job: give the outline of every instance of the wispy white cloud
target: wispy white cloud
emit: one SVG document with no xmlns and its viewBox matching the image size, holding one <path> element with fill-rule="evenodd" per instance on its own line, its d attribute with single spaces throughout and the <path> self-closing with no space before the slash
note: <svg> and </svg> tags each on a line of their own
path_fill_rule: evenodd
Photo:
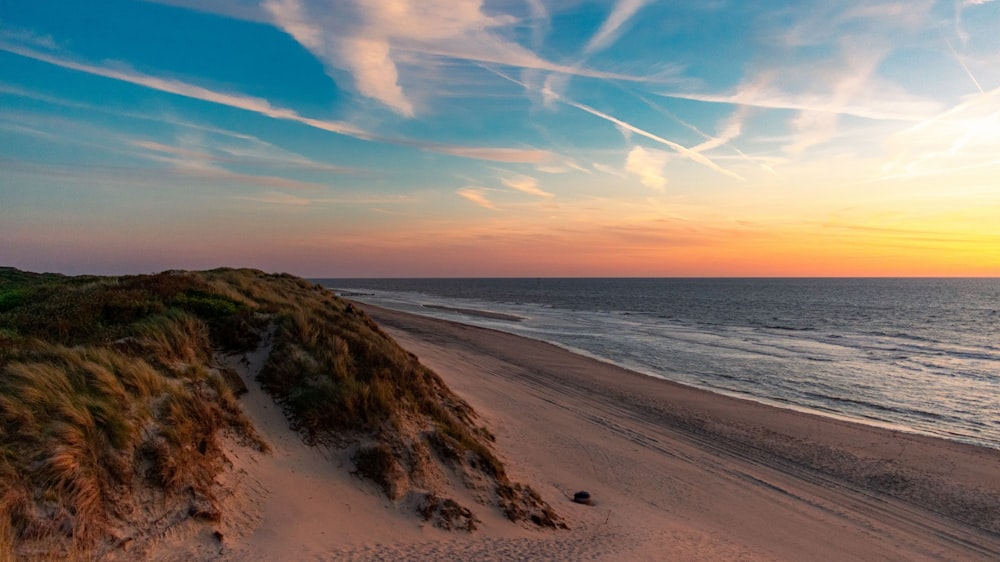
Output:
<svg viewBox="0 0 1000 562">
<path fill-rule="evenodd" d="M 12 95 L 61 105 L 82 107 L 86 105 L 76 102 L 74 102 L 17 86 L 0 82 L 0 94 Z"/>
<path fill-rule="evenodd" d="M 751 112 L 751 108 L 747 106 L 740 106 L 729 116 L 721 121 L 715 137 L 705 135 L 706 141 L 691 148 L 696 152 L 704 152 L 714 150 L 720 147 L 726 147 L 735 153 L 737 159 L 750 163 L 770 174 L 776 174 L 773 164 L 781 160 L 779 158 L 757 155 L 751 156 L 736 146 L 732 142 L 743 135 L 745 123 Z M 724 160 L 724 156 L 715 155 L 715 160 Z"/>
<path fill-rule="evenodd" d="M 146 156 L 150 159 L 170 165 L 173 173 L 179 176 L 211 181 L 219 181 L 241 185 L 253 185 L 279 189 L 296 190 L 315 190 L 325 187 L 321 184 L 301 181 L 282 177 L 258 174 L 251 174 L 236 172 L 212 164 L 208 161 L 189 158 L 190 152 L 180 157 L 174 156 L 169 152 L 164 155 L 153 152 Z"/>
<path fill-rule="evenodd" d="M 276 192 L 272 191 L 250 196 L 239 196 L 233 197 L 233 199 L 269 205 L 298 206 L 308 206 L 313 204 L 313 200 L 283 192 Z"/>
<path fill-rule="evenodd" d="M 351 206 L 358 206 L 365 207 L 374 212 L 397 215 L 405 214 L 398 211 L 379 208 L 372 205 L 411 206 L 418 202 L 419 198 L 412 196 L 380 197 L 372 197 L 366 194 L 359 194 L 355 196 L 347 195 L 335 197 L 305 197 L 301 195 L 296 195 L 283 191 L 269 191 L 252 195 L 239 195 L 231 197 L 231 199 L 271 205 L 294 206 L 329 206 L 334 205 L 338 207 Z"/>
<path fill-rule="evenodd" d="M 421 93 L 426 91 L 427 69 L 436 69 L 439 59 L 484 63 L 599 78 L 648 81 L 648 77 L 630 76 L 555 63 L 545 59 L 512 39 L 514 27 L 520 24 L 521 18 L 494 10 L 486 11 L 481 0 L 458 2 L 448 0 L 266 0 L 264 6 L 275 25 L 289 34 L 326 65 L 332 77 L 342 70 L 350 74 L 359 93 L 383 104 L 402 116 L 411 117 L 415 115 Z M 547 21 L 547 11 L 538 3 L 529 6 L 538 21 Z"/>
<path fill-rule="evenodd" d="M 800 154 L 810 148 L 844 136 L 842 116 L 859 117 L 870 120 L 918 123 L 941 111 L 941 104 L 934 100 L 911 93 L 883 75 L 884 63 L 898 45 L 910 39 L 917 43 L 923 30 L 934 23 L 930 14 L 933 3 L 928 0 L 904 2 L 890 0 L 874 2 L 854 1 L 832 3 L 814 2 L 789 5 L 782 15 L 780 28 L 775 27 L 769 36 L 775 49 L 767 51 L 767 57 L 754 61 L 742 83 L 729 92 L 660 92 L 666 97 L 765 109 L 791 110 L 798 112 L 786 122 L 792 138 L 783 149 L 790 154 Z M 709 140 L 705 146 L 714 148 L 717 144 Z"/>
<path fill-rule="evenodd" d="M 263 166 L 276 169 L 313 171 L 337 174 L 360 175 L 375 173 L 364 169 L 341 166 L 315 161 L 279 148 L 269 143 L 253 139 L 257 142 L 250 142 L 245 146 L 237 146 L 233 144 L 216 144 L 215 149 L 224 155 L 218 158 L 219 160 Z"/>
<path fill-rule="evenodd" d="M 825 67 L 821 65 L 819 71 L 824 82 L 828 84 L 831 95 L 830 104 L 835 107 L 844 105 L 859 99 L 873 99 L 872 92 L 869 86 L 879 65 L 889 50 L 886 45 L 873 40 L 862 46 L 858 46 L 846 40 L 840 47 L 838 59 Z M 799 153 L 810 147 L 831 139 L 837 134 L 838 124 L 838 112 L 832 111 L 822 112 L 807 110 L 801 112 L 792 123 L 796 138 L 792 145 L 785 148 L 786 152 Z"/>
<path fill-rule="evenodd" d="M 961 114 L 975 110 L 984 105 L 988 107 L 995 103 L 1000 93 L 1000 87 L 987 92 L 968 97 L 958 104 L 938 114 L 924 120 L 901 132 L 905 134 L 916 132 L 943 121 L 949 121 L 954 119 Z"/>
<path fill-rule="evenodd" d="M 352 196 L 348 194 L 336 197 L 306 197 L 281 191 L 270 191 L 253 195 L 243 195 L 233 196 L 232 199 L 254 202 L 264 204 L 295 206 L 324 205 L 335 205 L 339 207 L 348 206 L 364 206 L 375 212 L 400 215 L 400 212 L 371 207 L 375 205 L 411 206 L 420 200 L 413 195 L 389 197 L 373 197 L 368 194 Z"/>
<path fill-rule="evenodd" d="M 353 75 L 356 87 L 360 94 L 377 100 L 406 117 L 414 116 L 414 105 L 404 93 L 399 83 L 399 70 L 392 56 L 388 37 L 380 33 L 352 34 L 344 30 L 324 29 L 323 13 L 313 4 L 308 6 L 300 0 L 266 0 L 262 5 L 271 17 L 274 24 L 286 32 L 328 66 L 343 68 Z M 363 6 L 358 6 L 339 14 L 354 22 L 361 16 L 350 12 L 363 12 Z M 399 17 L 407 17 L 406 13 L 399 13 Z"/>
<path fill-rule="evenodd" d="M 571 64 L 571 68 L 582 68 L 589 57 L 610 47 L 619 37 L 624 26 L 641 8 L 650 2 L 650 0 L 618 0 L 601 26 L 590 39 L 582 50 L 576 61 Z M 541 101 L 545 107 L 552 108 L 560 96 L 568 90 L 573 74 L 564 72 L 554 72 L 546 75 L 540 90 L 542 96 Z"/>
<path fill-rule="evenodd" d="M 592 164 L 594 170 L 610 175 L 617 177 L 622 178 L 626 177 L 626 174 L 621 170 L 613 166 L 598 162 Z"/>
<path fill-rule="evenodd" d="M 810 148 L 833 138 L 836 134 L 838 127 L 837 115 L 833 113 L 810 111 L 806 110 L 799 112 L 797 116 L 791 120 L 791 126 L 793 133 L 793 139 L 791 143 L 785 146 L 784 150 L 790 154 L 799 154 Z"/>
<path fill-rule="evenodd" d="M 389 43 L 383 39 L 361 38 L 353 38 L 341 40 L 341 50 L 346 66 L 353 75 L 359 92 L 363 95 L 380 101 L 402 115 L 408 117 L 413 117 L 415 113 L 413 104 L 404 93 L 399 83 L 399 76 L 396 64 L 391 56 Z"/>
<path fill-rule="evenodd" d="M 681 155 L 719 173 L 742 181 L 744 178 L 738 174 L 720 166 L 710 159 L 702 154 L 694 151 L 677 143 L 656 135 L 631 124 L 604 113 L 586 105 L 561 97 L 562 102 L 608 121 L 625 130 L 639 135 L 669 147 Z"/>
<path fill-rule="evenodd" d="M 963 22 L 965 10 L 972 7 L 988 4 L 993 2 L 993 0 L 955 0 L 955 24 L 956 34 L 963 43 L 969 42 L 969 35 L 964 26 Z"/>
<path fill-rule="evenodd" d="M 54 50 L 59 47 L 52 36 L 47 34 L 42 35 L 30 30 L 6 26 L 0 29 L 0 42 L 5 43 L 9 42 L 15 44 L 26 44 L 36 48 L 40 48 L 48 50 Z"/>
<path fill-rule="evenodd" d="M 706 135 L 693 126 L 689 126 L 706 137 L 705 141 L 691 148 L 695 152 L 706 152 L 728 144 L 733 140 L 739 137 L 743 130 L 743 125 L 748 112 L 747 106 L 741 106 L 725 120 L 724 120 L 717 135 L 713 137 Z"/>
<path fill-rule="evenodd" d="M 150 151 L 168 154 L 182 158 L 224 164 L 236 164 L 285 170 L 302 170 L 356 175 L 367 173 L 363 170 L 338 166 L 313 161 L 298 155 L 280 149 L 253 137 L 248 137 L 243 147 L 232 144 L 215 144 L 211 148 L 200 146 L 196 148 L 170 145 L 144 139 L 126 139 L 129 145 Z"/>
<path fill-rule="evenodd" d="M 233 172 L 204 162 L 163 152 L 149 151 L 142 157 L 167 166 L 151 174 L 149 166 L 122 166 L 87 164 L 42 164 L 0 159 L 0 165 L 6 172 L 24 175 L 33 179 L 46 178 L 64 183 L 94 186 L 117 186 L 131 190 L 138 186 L 149 188 L 172 188 L 195 179 L 200 189 L 208 183 L 223 184 L 230 187 L 245 188 L 251 186 L 300 192 L 316 192 L 326 186 L 319 184 L 299 181 L 281 177 Z"/>
<path fill-rule="evenodd" d="M 669 92 L 661 92 L 657 94 L 665 97 L 705 102 L 738 105 L 770 109 L 786 109 L 853 116 L 876 120 L 884 120 L 910 122 L 920 122 L 941 108 L 940 104 L 930 100 L 920 99 L 904 94 L 897 100 L 885 99 L 881 96 L 858 103 L 836 103 L 829 94 L 798 94 L 774 90 L 766 90 L 751 86 L 731 94 L 712 94 Z"/>
<path fill-rule="evenodd" d="M 0 42 L 0 50 L 77 71 L 133 84 L 154 90 L 222 105 L 255 113 L 272 118 L 296 122 L 317 129 L 369 141 L 382 142 L 467 158 L 500 162 L 541 164 L 555 160 L 558 156 L 549 150 L 526 148 L 491 147 L 455 145 L 376 135 L 346 122 L 319 119 L 302 116 L 294 110 L 274 106 L 264 99 L 233 93 L 220 92 L 178 80 L 162 78 L 131 71 L 105 67 L 79 62 L 15 45 Z M 16 93 L 19 88 L 7 87 L 12 93 Z"/>
<path fill-rule="evenodd" d="M 269 21 L 261 7 L 261 0 L 215 0 L 208 2 L 201 0 L 140 0 L 145 2 L 166 5 L 198 11 L 241 20 L 264 23 Z"/>
<path fill-rule="evenodd" d="M 132 71 L 109 68 L 74 61 L 27 48 L 0 42 L 0 50 L 72 70 L 133 84 L 155 90 L 257 113 L 268 117 L 298 122 L 321 130 L 368 140 L 373 139 L 372 135 L 348 123 L 310 118 L 305 117 L 290 109 L 274 106 L 264 99 L 232 93 L 220 92 L 178 80 L 156 77 Z"/>
<path fill-rule="evenodd" d="M 1000 166 L 1000 106 L 1000 87 L 987 92 L 970 96 L 946 111 L 893 135 L 886 140 L 885 147 L 890 155 L 882 168 L 885 175 L 877 179 L 894 179 L 927 176 L 954 175 L 967 171 Z"/>
<path fill-rule="evenodd" d="M 216 162 L 248 165 L 285 170 L 299 170 L 357 175 L 372 173 L 366 170 L 314 161 L 299 154 L 285 150 L 251 135 L 188 121 L 166 114 L 129 112 L 113 107 L 82 103 L 18 87 L 0 83 L 0 94 L 15 95 L 60 106 L 109 114 L 114 116 L 169 125 L 213 139 L 210 146 L 198 149 L 184 148 L 151 141 L 147 139 L 119 138 L 119 134 L 103 129 L 88 127 L 87 139 L 95 136 L 103 139 L 98 141 L 84 141 L 77 135 L 66 135 L 67 126 L 73 126 L 66 121 L 52 122 L 51 118 L 43 120 L 43 124 L 49 129 L 47 133 L 36 128 L 22 127 L 17 130 L 25 134 L 31 133 L 62 142 L 71 142 L 121 154 L 121 144 L 133 147 Z M 16 120 L 23 121 L 30 118 L 25 114 L 19 114 Z"/>
<path fill-rule="evenodd" d="M 586 174 L 593 174 L 592 170 L 578 164 L 571 160 L 567 160 L 556 164 L 544 164 L 536 165 L 534 169 L 540 172 L 550 174 L 560 174 L 569 173 L 574 171 Z"/>
<path fill-rule="evenodd" d="M 7 116 L 2 112 L 0 112 L 0 130 L 22 135 L 34 137 L 54 142 L 64 142 L 62 135 L 27 125 L 10 122 L 4 122 Z"/>
<path fill-rule="evenodd" d="M 649 132 L 638 127 L 588 106 L 572 100 L 558 93 L 550 92 L 554 98 L 567 105 L 584 111 L 612 123 L 621 130 L 626 137 L 632 132 L 669 147 L 685 157 L 727 176 L 742 180 L 745 178 L 718 165 L 709 158 L 684 146 Z M 531 87 L 527 84 L 517 80 L 495 69 L 488 69 L 493 73 L 507 80 L 520 85 L 527 89 Z"/>
<path fill-rule="evenodd" d="M 591 170 L 588 169 L 572 161 L 567 161 L 564 163 L 567 167 L 586 174 L 592 174 Z"/>
<path fill-rule="evenodd" d="M 481 147 L 449 145 L 430 143 L 408 142 L 408 144 L 425 150 L 467 158 L 500 162 L 538 164 L 554 161 L 558 156 L 547 150 L 527 148 Z"/>
<path fill-rule="evenodd" d="M 945 41 L 951 53 L 956 61 L 970 79 L 980 93 L 984 93 L 984 90 L 979 81 L 969 68 L 966 63 L 956 50 L 955 50 L 950 41 Z"/>
<path fill-rule="evenodd" d="M 250 140 L 260 143 L 264 143 L 253 136 L 229 130 L 183 120 L 170 115 L 145 112 L 138 112 L 123 110 L 119 107 L 86 103 L 46 94 L 36 91 L 6 84 L 0 82 L 0 94 L 9 94 L 65 107 L 83 109 L 131 119 L 156 122 L 233 138 L 243 140 Z"/>
<path fill-rule="evenodd" d="M 554 195 L 539 188 L 537 180 L 529 176 L 517 175 L 518 176 L 501 178 L 501 182 L 506 186 L 517 191 L 540 197 L 550 198 Z"/>
<path fill-rule="evenodd" d="M 920 122 L 939 112 L 941 106 L 938 102 L 912 95 L 881 78 L 878 73 L 880 65 L 891 50 L 887 44 L 876 39 L 861 42 L 849 37 L 837 43 L 836 53 L 823 59 L 805 61 L 759 72 L 746 80 L 731 94 L 714 94 L 660 93 L 666 97 L 767 109 L 793 110 L 798 112 L 787 122 L 793 139 L 783 149 L 790 154 L 799 154 L 813 147 L 841 136 L 841 116 L 851 116 L 880 121 Z"/>
<path fill-rule="evenodd" d="M 323 31 L 315 22 L 310 20 L 301 1 L 297 0 L 265 0 L 260 4 L 274 21 L 279 23 L 281 28 L 308 49 L 320 49 L 324 47 Z"/>
<path fill-rule="evenodd" d="M 644 148 L 636 145 L 628 154 L 624 167 L 625 171 L 638 177 L 644 186 L 660 191 L 665 188 L 667 181 L 663 173 L 670 154 L 668 152 Z"/>
<path fill-rule="evenodd" d="M 210 180 L 218 180 L 237 183 L 241 185 L 255 185 L 278 189 L 301 190 L 314 190 L 324 187 L 322 184 L 303 181 L 291 178 L 260 173 L 246 173 L 227 169 L 224 164 L 239 163 L 241 160 L 225 157 L 221 157 L 191 138 L 181 138 L 176 145 L 163 143 L 144 139 L 125 139 L 128 145 L 140 149 L 136 155 L 169 165 L 172 172 L 181 176 Z M 243 163 L 260 164 L 251 160 L 243 160 Z"/>
<path fill-rule="evenodd" d="M 488 209 L 495 210 L 497 209 L 496 205 L 488 199 L 485 189 L 473 187 L 467 187 L 457 190 L 456 192 L 459 196 L 477 205 Z"/>
<path fill-rule="evenodd" d="M 63 144 L 116 155 L 135 156 L 135 148 L 131 143 L 131 138 L 123 138 L 116 132 L 86 120 L 79 120 L 57 114 L 45 113 L 32 113 L 21 111 L 0 111 L 0 123 L 9 131 L 35 136 L 57 144 Z"/>
<path fill-rule="evenodd" d="M 784 11 L 780 26 L 772 28 L 774 41 L 788 49 L 821 45 L 831 45 L 847 38 L 857 42 L 878 41 L 884 39 L 888 32 L 899 37 L 928 25 L 935 0 L 880 1 L 862 0 L 847 0 L 839 2 L 814 1 L 789 4 Z"/>
<path fill-rule="evenodd" d="M 617 40 L 625 24 L 644 6 L 652 0 L 618 0 L 609 16 L 595 34 L 588 42 L 583 51 L 585 55 L 590 55 L 605 49 Z"/>
<path fill-rule="evenodd" d="M 155 152 L 170 154 L 175 156 L 199 160 L 215 160 L 214 156 L 206 152 L 180 147 L 173 146 L 153 141 L 136 139 L 129 142 L 134 146 Z"/>
<path fill-rule="evenodd" d="M 567 166 L 559 165 L 549 165 L 544 164 L 535 166 L 535 170 L 542 173 L 553 174 L 560 174 L 569 172 L 570 170 Z"/>
<path fill-rule="evenodd" d="M 537 52 L 542 46 L 546 36 L 550 29 L 551 22 L 548 10 L 542 0 L 526 0 L 530 15 L 531 27 L 532 46 Z"/>
</svg>

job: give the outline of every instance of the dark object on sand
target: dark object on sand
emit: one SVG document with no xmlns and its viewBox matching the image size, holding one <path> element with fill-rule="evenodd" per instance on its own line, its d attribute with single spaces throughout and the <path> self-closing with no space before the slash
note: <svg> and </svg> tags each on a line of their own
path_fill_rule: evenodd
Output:
<svg viewBox="0 0 1000 562">
<path fill-rule="evenodd" d="M 574 494 L 573 498 L 573 502 L 588 505 L 592 505 L 591 496 L 589 492 L 583 491 L 579 491 Z"/>
</svg>

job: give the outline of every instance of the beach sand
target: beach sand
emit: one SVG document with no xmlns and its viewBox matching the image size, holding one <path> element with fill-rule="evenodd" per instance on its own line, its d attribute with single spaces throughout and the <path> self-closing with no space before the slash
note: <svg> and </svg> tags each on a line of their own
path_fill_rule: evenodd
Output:
<svg viewBox="0 0 1000 562">
<path fill-rule="evenodd" d="M 520 527 L 482 509 L 483 528 L 473 533 L 440 531 L 421 522 L 408 504 L 392 505 L 372 484 L 351 476 L 346 453 L 306 447 L 287 427 L 278 409 L 250 379 L 267 352 L 265 347 L 239 365 L 252 390 L 241 400 L 274 450 L 270 456 L 231 444 L 232 465 L 221 483 L 230 493 L 219 539 L 203 532 L 201 538 L 181 537 L 153 553 L 154 559 L 310 560 L 1000 560 L 1000 451 L 811 415 L 711 393 L 638 374 L 537 341 L 485 329 L 359 305 L 473 407 L 496 436 L 496 447 L 513 480 L 532 485 L 570 524 L 569 531 L 542 531 Z M 594 505 L 572 503 L 573 492 L 590 491 Z M 470 496 L 463 504 L 476 508 Z"/>
</svg>

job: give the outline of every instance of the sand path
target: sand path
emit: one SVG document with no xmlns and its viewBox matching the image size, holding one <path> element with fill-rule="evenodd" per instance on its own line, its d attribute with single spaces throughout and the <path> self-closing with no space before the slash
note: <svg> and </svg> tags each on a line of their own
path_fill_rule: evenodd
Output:
<svg viewBox="0 0 1000 562">
<path fill-rule="evenodd" d="M 353 468 L 348 451 L 306 445 L 297 433 L 291 430 L 279 406 L 261 388 L 255 377 L 271 352 L 270 333 L 256 351 L 244 355 L 219 358 L 222 363 L 237 370 L 249 390 L 240 399 L 241 406 L 272 450 L 263 454 L 227 438 L 224 443 L 229 466 L 219 479 L 224 515 L 219 524 L 207 525 L 188 521 L 171 531 L 143 557 L 162 562 L 183 562 L 216 560 L 238 562 L 326 560 L 348 561 L 389 560 L 532 560 L 545 551 L 578 560 L 592 559 L 587 544 L 567 533 L 556 535 L 515 526 L 495 512 L 476 505 L 471 495 L 459 498 L 464 505 L 471 506 L 481 520 L 481 528 L 474 534 L 443 531 L 427 524 L 417 516 L 413 505 L 391 503 L 374 484 L 350 475 Z"/>
</svg>

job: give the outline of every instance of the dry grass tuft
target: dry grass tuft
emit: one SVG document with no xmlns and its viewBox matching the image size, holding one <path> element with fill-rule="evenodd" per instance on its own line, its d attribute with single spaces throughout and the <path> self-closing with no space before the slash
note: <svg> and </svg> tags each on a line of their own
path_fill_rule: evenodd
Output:
<svg viewBox="0 0 1000 562">
<path fill-rule="evenodd" d="M 208 329 L 204 321 L 190 313 L 180 310 L 174 309 L 164 313 L 147 318 L 135 325 L 137 342 L 148 354 L 162 362 L 164 366 L 182 369 L 188 365 L 204 362 L 210 349 L 208 335 Z"/>
</svg>

